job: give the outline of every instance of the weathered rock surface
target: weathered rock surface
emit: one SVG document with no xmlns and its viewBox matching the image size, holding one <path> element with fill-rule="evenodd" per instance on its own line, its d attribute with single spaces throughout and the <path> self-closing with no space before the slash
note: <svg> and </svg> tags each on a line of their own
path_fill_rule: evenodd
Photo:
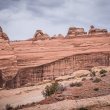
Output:
<svg viewBox="0 0 110 110">
<path fill-rule="evenodd" d="M 49 35 L 47 34 L 45 34 L 41 31 L 43 30 L 37 30 L 32 40 L 44 40 L 49 39 Z"/>
<path fill-rule="evenodd" d="M 71 27 L 69 29 L 66 37 L 68 38 L 72 38 L 76 37 L 87 34 L 88 33 L 84 31 L 84 28 Z"/>
<path fill-rule="evenodd" d="M 49 38 L 45 36 L 41 30 L 36 33 L 34 37 L 35 39 L 33 44 L 32 41 L 22 41 L 12 42 L 8 43 L 7 40 L 1 40 L 0 45 L 0 61 L 1 79 L 0 79 L 3 83 L 2 82 L 1 87 L 7 87 L 11 88 L 20 87 L 28 83 L 34 83 L 39 82 L 46 79 L 47 80 L 51 80 L 59 76 L 72 74 L 75 71 L 81 69 L 90 69 L 91 67 L 98 66 L 109 66 L 110 64 L 110 37 L 106 37 L 106 34 L 90 37 L 84 37 L 85 35 L 84 29 L 70 28 L 70 30 L 75 30 L 77 36 L 84 34 L 83 35 L 83 36 L 72 38 L 74 39 L 69 39 L 63 38 L 63 39 L 43 40 Z M 69 32 L 70 35 L 73 32 Z"/>
<path fill-rule="evenodd" d="M 78 100 L 68 100 L 60 101 L 56 103 L 43 105 L 39 105 L 31 107 L 25 108 L 22 110 L 81 110 L 79 109 L 84 110 L 82 109 L 87 110 L 85 109 L 90 110 L 109 110 L 110 108 L 110 95 L 106 95 L 108 96 L 103 96 L 90 98 Z"/>
<path fill-rule="evenodd" d="M 0 25 L 0 42 L 1 40 L 1 39 L 10 41 L 9 40 L 9 39 L 7 35 L 6 34 L 5 32 L 4 34 L 2 27 Z"/>
<path fill-rule="evenodd" d="M 92 25 L 93 26 L 90 26 L 89 34 L 93 35 L 96 34 L 107 34 L 108 33 L 107 29 L 102 29 L 96 28 Z"/>
</svg>

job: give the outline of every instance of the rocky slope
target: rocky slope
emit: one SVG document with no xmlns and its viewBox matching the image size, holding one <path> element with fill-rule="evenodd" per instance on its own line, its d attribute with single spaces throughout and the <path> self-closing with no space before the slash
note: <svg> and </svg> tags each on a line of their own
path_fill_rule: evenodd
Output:
<svg viewBox="0 0 110 110">
<path fill-rule="evenodd" d="M 100 66 L 102 67 L 96 67 L 92 68 L 88 71 L 89 70 L 79 70 L 74 72 L 70 75 L 66 75 L 62 77 L 59 77 L 55 79 L 59 83 L 65 87 L 65 89 L 61 92 L 56 93 L 52 95 L 52 96 L 45 99 L 44 98 L 42 94 L 42 92 L 45 88 L 46 86 L 51 84 L 53 81 L 42 82 L 40 85 L 32 85 L 27 87 L 14 89 L 8 90 L 0 90 L 0 110 L 5 107 L 6 104 L 10 104 L 11 106 L 15 107 L 19 105 L 19 107 L 25 110 L 29 109 L 30 110 L 44 110 L 53 110 L 53 105 L 55 110 L 63 110 L 61 109 L 68 110 L 74 109 L 76 110 L 79 108 L 84 107 L 89 109 L 87 110 L 99 110 L 103 108 L 109 110 L 110 106 L 109 107 L 110 102 L 109 97 L 110 99 L 110 65 L 109 67 L 105 66 Z M 81 85 L 80 86 L 74 85 L 76 86 L 71 86 L 72 83 L 76 84 L 77 83 L 81 83 Z M 66 103 L 73 105 L 67 108 Z M 101 79 L 96 81 L 96 78 Z M 101 72 L 103 69 L 103 73 Z M 58 106 L 61 105 L 63 106 Z"/>
</svg>

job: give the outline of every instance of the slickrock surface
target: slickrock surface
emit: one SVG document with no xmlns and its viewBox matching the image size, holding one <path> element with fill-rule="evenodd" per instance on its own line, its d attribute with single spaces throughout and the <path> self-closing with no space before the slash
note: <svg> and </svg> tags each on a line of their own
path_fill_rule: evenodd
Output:
<svg viewBox="0 0 110 110">
<path fill-rule="evenodd" d="M 66 100 L 51 104 L 42 105 L 38 105 L 34 107 L 33 105 L 33 107 L 22 109 L 25 110 L 78 110 L 78 109 L 80 110 L 80 108 L 88 108 L 88 110 L 110 110 L 110 95 L 106 95 L 108 96 L 103 96 L 90 98 L 77 100 Z"/>
</svg>

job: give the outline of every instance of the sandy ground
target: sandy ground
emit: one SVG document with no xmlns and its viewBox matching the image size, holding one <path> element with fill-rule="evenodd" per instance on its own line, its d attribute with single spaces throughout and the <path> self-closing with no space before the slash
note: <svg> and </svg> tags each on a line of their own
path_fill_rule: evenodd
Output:
<svg viewBox="0 0 110 110">
<path fill-rule="evenodd" d="M 41 93 L 45 86 L 45 85 L 40 86 L 42 85 L 39 86 L 34 86 L 21 88 L 10 90 L 0 90 L 0 110 L 1 110 L 6 106 L 4 105 L 9 104 L 15 107 L 15 106 L 20 105 L 21 105 L 34 102 L 38 102 L 42 100 L 43 99 L 45 98 L 41 95 L 43 94 Z"/>
</svg>

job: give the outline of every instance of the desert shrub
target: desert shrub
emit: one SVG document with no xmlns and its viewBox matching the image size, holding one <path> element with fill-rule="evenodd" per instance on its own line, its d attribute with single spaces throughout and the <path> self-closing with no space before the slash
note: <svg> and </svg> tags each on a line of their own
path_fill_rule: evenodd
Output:
<svg viewBox="0 0 110 110">
<path fill-rule="evenodd" d="M 86 79 L 87 78 L 82 78 L 82 81 L 85 81 Z"/>
<path fill-rule="evenodd" d="M 102 79 L 95 77 L 97 78 L 93 79 L 93 82 L 96 83 L 100 82 L 101 80 Z"/>
<path fill-rule="evenodd" d="M 77 110 L 89 110 L 87 108 L 83 107 L 82 107 Z"/>
<path fill-rule="evenodd" d="M 12 110 L 17 110 L 22 109 L 22 105 L 19 105 L 17 106 Z"/>
<path fill-rule="evenodd" d="M 14 108 L 9 104 L 8 103 L 5 107 L 5 110 L 14 110 Z"/>
<path fill-rule="evenodd" d="M 64 91 L 65 88 L 60 84 L 56 81 L 57 82 L 53 83 L 49 86 L 48 85 L 44 88 L 46 89 L 42 91 L 43 96 L 46 97 L 50 96 L 55 93 L 61 91 L 59 92 Z"/>
<path fill-rule="evenodd" d="M 99 91 L 99 88 L 94 88 L 94 91 Z"/>
<path fill-rule="evenodd" d="M 100 69 L 100 74 L 105 74 L 107 71 L 103 69 L 101 71 Z"/>
<path fill-rule="evenodd" d="M 79 87 L 83 85 L 81 84 L 83 83 L 79 82 L 72 83 L 74 82 L 70 83 L 70 87 L 76 87 L 74 86 Z"/>
</svg>

